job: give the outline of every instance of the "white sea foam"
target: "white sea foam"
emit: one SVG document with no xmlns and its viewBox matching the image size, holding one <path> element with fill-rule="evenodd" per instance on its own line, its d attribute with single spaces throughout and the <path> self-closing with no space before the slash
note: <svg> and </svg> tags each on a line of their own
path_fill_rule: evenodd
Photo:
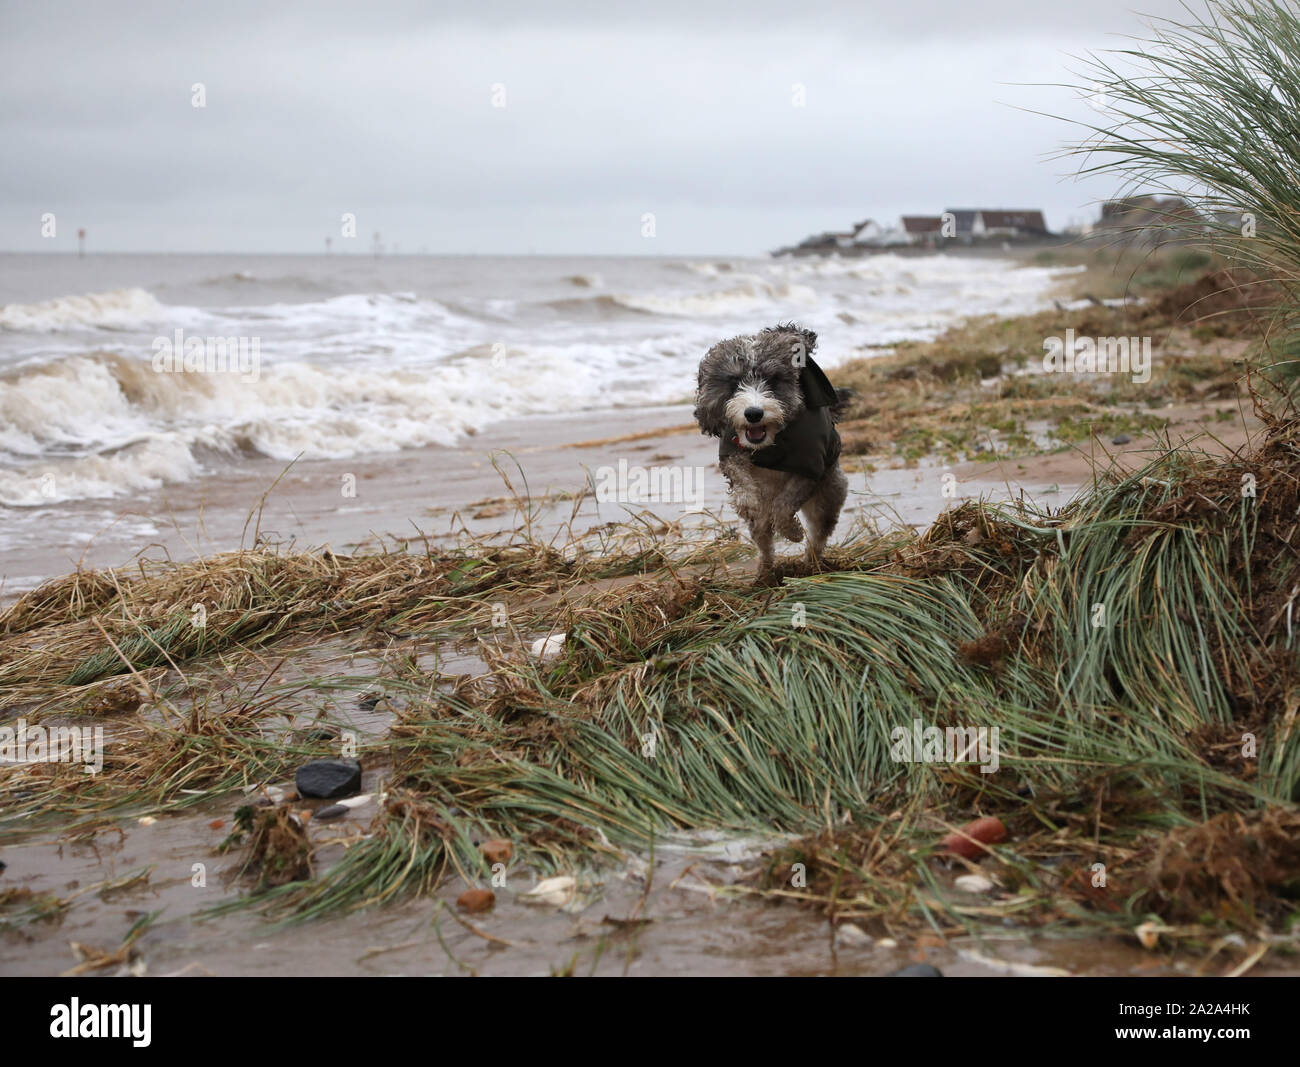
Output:
<svg viewBox="0 0 1300 1067">
<path fill-rule="evenodd" d="M 190 299 L 163 301 L 140 287 L 0 307 L 0 503 L 29 508 L 77 499 L 103 499 L 193 478 L 242 456 L 337 458 L 452 443 L 469 431 L 519 415 L 672 403 L 690 398 L 698 358 L 718 338 L 795 318 L 820 333 L 819 360 L 827 369 L 893 341 L 930 337 L 961 317 L 980 312 L 1015 314 L 1041 308 L 1055 272 L 974 258 L 885 256 L 863 258 L 692 262 L 570 260 L 548 272 L 528 261 L 402 263 L 383 292 L 337 292 L 352 277 L 374 284 L 376 267 L 354 256 L 343 262 L 251 271 L 201 258 L 189 283 L 166 283 L 164 291 Z M 156 373 L 151 365 L 152 342 L 176 329 L 191 337 L 248 337 L 260 340 L 260 372 L 255 382 L 230 374 Z"/>
<path fill-rule="evenodd" d="M 75 327 L 126 328 L 167 319 L 168 313 L 152 294 L 138 287 L 101 293 L 62 297 L 33 304 L 11 304 L 0 306 L 0 329 L 46 332 Z"/>
</svg>

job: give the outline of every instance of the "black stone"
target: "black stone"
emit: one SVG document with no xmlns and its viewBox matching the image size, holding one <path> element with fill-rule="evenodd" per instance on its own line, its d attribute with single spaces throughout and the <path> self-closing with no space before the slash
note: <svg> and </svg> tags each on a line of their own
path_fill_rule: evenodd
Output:
<svg viewBox="0 0 1300 1067">
<path fill-rule="evenodd" d="M 1112 438 L 1112 444 L 1119 445 L 1129 444 L 1132 439 L 1129 435 L 1122 433 Z"/>
<path fill-rule="evenodd" d="M 937 968 L 929 964 L 915 963 L 889 973 L 886 977 L 943 977 L 942 972 Z"/>
<path fill-rule="evenodd" d="M 352 759 L 321 759 L 307 762 L 297 772 L 295 782 L 300 797 L 306 798 L 310 797 L 328 799 L 346 796 L 359 792 L 361 788 L 361 763 Z"/>
</svg>

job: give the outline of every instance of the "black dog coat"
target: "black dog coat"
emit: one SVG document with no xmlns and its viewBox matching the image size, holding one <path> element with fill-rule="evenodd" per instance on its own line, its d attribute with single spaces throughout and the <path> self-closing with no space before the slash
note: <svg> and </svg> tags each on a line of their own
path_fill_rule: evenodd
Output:
<svg viewBox="0 0 1300 1067">
<path fill-rule="evenodd" d="M 804 397 L 805 409 L 798 419 L 784 427 L 775 437 L 771 444 L 755 450 L 742 449 L 736 436 L 721 438 L 718 459 L 746 451 L 756 466 L 799 475 L 819 482 L 839 458 L 841 445 L 830 411 L 838 399 L 834 388 L 824 373 L 808 356 L 806 360 L 800 374 L 800 387 Z"/>
</svg>

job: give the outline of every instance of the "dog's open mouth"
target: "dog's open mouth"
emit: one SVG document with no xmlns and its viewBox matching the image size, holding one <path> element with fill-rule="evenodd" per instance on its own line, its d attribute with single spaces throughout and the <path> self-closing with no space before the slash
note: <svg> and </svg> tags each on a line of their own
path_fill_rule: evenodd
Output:
<svg viewBox="0 0 1300 1067">
<path fill-rule="evenodd" d="M 752 426 L 745 429 L 745 437 L 748 442 L 752 444 L 759 444 L 767 437 L 767 429 L 763 426 Z"/>
</svg>

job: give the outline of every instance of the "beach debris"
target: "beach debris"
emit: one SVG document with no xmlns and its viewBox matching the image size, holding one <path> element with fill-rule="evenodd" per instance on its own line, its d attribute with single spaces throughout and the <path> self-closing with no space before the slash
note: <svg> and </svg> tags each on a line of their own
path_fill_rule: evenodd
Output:
<svg viewBox="0 0 1300 1067">
<path fill-rule="evenodd" d="M 878 948 L 893 949 L 898 947 L 897 941 L 893 938 L 887 938 L 880 938 L 876 943 Z"/>
<path fill-rule="evenodd" d="M 489 911 L 495 904 L 495 895 L 491 890 L 483 889 L 468 889 L 457 898 L 457 906 L 469 912 L 474 913 Z"/>
<path fill-rule="evenodd" d="M 1007 835 L 1005 825 L 996 817 L 984 817 L 967 823 L 958 831 L 944 837 L 941 843 L 944 850 L 971 860 L 979 859 L 989 851 L 982 846 L 1003 841 Z"/>
<path fill-rule="evenodd" d="M 338 805 L 348 809 L 353 809 L 361 807 L 373 801 L 376 795 L 373 793 L 366 793 L 342 799 L 338 801 Z"/>
<path fill-rule="evenodd" d="M 261 793 L 254 802 L 258 807 L 274 806 L 288 799 L 296 799 L 296 795 L 292 795 L 286 786 L 269 784 L 260 786 L 253 786 L 246 790 L 246 794 Z"/>
<path fill-rule="evenodd" d="M 332 799 L 357 793 L 360 789 L 362 769 L 360 762 L 354 759 L 320 759 L 310 761 L 299 768 L 295 779 L 298 792 L 301 797 Z"/>
<path fill-rule="evenodd" d="M 225 820 L 221 819 L 217 819 L 209 822 L 208 826 L 210 829 L 217 830 L 224 828 L 225 824 Z"/>
<path fill-rule="evenodd" d="M 531 650 L 533 656 L 544 662 L 557 658 L 562 654 L 567 634 L 553 634 L 544 638 L 540 638 L 533 642 Z"/>
<path fill-rule="evenodd" d="M 153 825 L 158 821 L 156 817 L 152 816 L 143 816 L 138 819 L 138 825 L 145 827 Z"/>
<path fill-rule="evenodd" d="M 251 834 L 239 871 L 240 875 L 256 875 L 258 889 L 278 886 L 312 877 L 310 840 L 297 813 L 282 806 L 263 811 L 245 806 L 236 813 L 236 831 L 227 839 L 236 842 L 243 837 L 240 831 Z"/>
<path fill-rule="evenodd" d="M 573 900 L 576 890 L 576 880 L 570 876 L 558 876 L 544 880 L 521 895 L 527 902 L 545 904 L 561 908 Z"/>
<path fill-rule="evenodd" d="M 1115 445 L 1124 445 L 1130 443 L 1132 439 L 1127 433 L 1121 433 L 1112 438 L 1111 443 Z"/>
<path fill-rule="evenodd" d="M 995 887 L 993 881 L 980 874 L 968 874 L 956 877 L 953 884 L 962 891 L 975 894 L 983 894 L 992 891 Z"/>
<path fill-rule="evenodd" d="M 843 923 L 836 928 L 836 940 L 848 945 L 870 945 L 873 939 L 857 925 L 850 923 Z"/>
<path fill-rule="evenodd" d="M 922 963 L 914 963 L 888 973 L 885 977 L 943 977 L 942 972 L 936 967 L 930 964 Z"/>
<path fill-rule="evenodd" d="M 318 726 L 308 731 L 305 735 L 306 742 L 326 742 L 334 740 L 338 737 L 338 730 L 330 726 L 322 727 Z"/>
<path fill-rule="evenodd" d="M 1024 977 L 1072 977 L 1071 972 L 1060 968 L 1034 965 L 987 956 L 971 950 L 959 950 L 959 954 L 963 959 L 1000 973 Z"/>
<path fill-rule="evenodd" d="M 508 862 L 513 854 L 513 845 L 511 841 L 504 839 L 493 839 L 480 843 L 479 849 L 489 864 L 504 863 Z"/>
<path fill-rule="evenodd" d="M 340 803 L 336 803 L 316 810 L 313 815 L 314 820 L 328 820 L 340 817 L 346 815 L 350 808 Z"/>
<path fill-rule="evenodd" d="M 1161 922 L 1147 921 L 1136 927 L 1134 933 L 1142 947 L 1148 950 L 1157 949 L 1160 933 L 1168 929 Z"/>
</svg>

